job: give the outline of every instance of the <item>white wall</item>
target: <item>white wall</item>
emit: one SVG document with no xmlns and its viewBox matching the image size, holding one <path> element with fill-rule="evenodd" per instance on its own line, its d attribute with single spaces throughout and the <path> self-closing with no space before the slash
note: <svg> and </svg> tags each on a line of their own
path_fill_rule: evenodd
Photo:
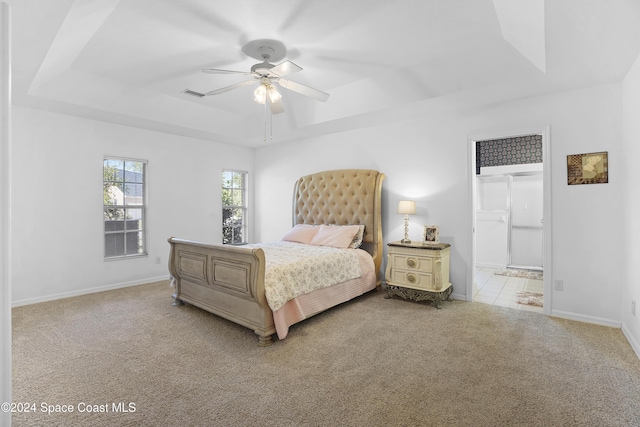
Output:
<svg viewBox="0 0 640 427">
<path fill-rule="evenodd" d="M 12 340 L 11 334 L 12 328 L 11 303 L 11 263 L 10 244 L 11 240 L 10 215 L 10 179 L 11 103 L 11 12 L 8 4 L 0 1 L 0 402 L 11 402 L 12 387 L 11 382 L 12 352 L 11 348 Z M 0 425 L 8 427 L 11 423 L 11 412 L 1 411 L 0 416 Z"/>
<path fill-rule="evenodd" d="M 403 198 L 417 199 L 418 213 L 411 218 L 410 239 L 420 239 L 423 224 L 440 225 L 441 241 L 452 244 L 451 277 L 455 295 L 466 299 L 466 284 L 470 270 L 471 240 L 469 175 L 472 171 L 468 161 L 468 136 L 476 134 L 550 125 L 551 166 L 553 210 L 553 256 L 552 271 L 544 271 L 563 281 L 565 290 L 552 294 L 552 314 L 592 322 L 619 326 L 621 321 L 620 304 L 622 260 L 617 249 L 622 241 L 622 214 L 618 208 L 623 200 L 621 142 L 621 84 L 614 84 L 474 109 L 445 111 L 418 103 L 415 109 L 424 108 L 424 116 L 419 119 L 346 132 L 310 140 L 272 145 L 256 150 L 256 207 L 260 215 L 256 220 L 257 238 L 266 241 L 279 239 L 291 225 L 291 201 L 293 184 L 300 175 L 328 169 L 353 168 L 378 169 L 387 175 L 383 192 L 383 227 L 385 243 L 402 238 L 402 216 L 396 213 L 397 201 Z M 607 150 L 611 167 L 609 184 L 567 186 L 566 155 Z M 603 226 L 607 232 L 596 233 Z"/>
<path fill-rule="evenodd" d="M 640 240 L 640 223 L 639 219 L 640 205 L 640 193 L 638 189 L 638 180 L 635 174 L 638 169 L 636 160 L 640 158 L 640 113 L 640 55 L 623 81 L 623 138 L 624 144 L 622 162 L 626 173 L 621 178 L 624 183 L 623 199 L 621 204 L 625 216 L 624 225 L 624 232 L 625 244 L 619 252 L 624 262 L 623 285 L 621 297 L 622 329 L 637 353 L 640 358 L 640 282 L 637 268 L 640 257 L 640 248 L 637 244 Z M 636 301 L 636 316 L 631 315 L 631 301 Z"/>
<path fill-rule="evenodd" d="M 220 172 L 225 167 L 253 172 L 253 154 L 252 150 L 47 112 L 23 107 L 14 107 L 13 122 L 12 184 L 14 197 L 12 203 L 13 226 L 12 263 L 13 271 L 12 302 L 18 305 L 144 282 L 168 277 L 167 263 L 169 248 L 167 241 L 170 236 L 218 243 L 222 241 Z M 104 262 L 102 206 L 102 167 L 104 155 L 148 160 L 147 257 Z M 156 264 L 156 256 L 161 257 L 161 264 Z"/>
<path fill-rule="evenodd" d="M 470 235 L 454 232 L 460 223 L 466 225 L 468 215 L 465 189 L 468 178 L 466 163 L 467 150 L 465 132 L 454 130 L 453 139 L 462 140 L 463 144 L 446 144 L 446 139 L 452 136 L 435 132 L 425 136 L 423 127 L 400 123 L 392 125 L 352 131 L 308 141 L 274 145 L 256 151 L 256 206 L 261 215 L 256 220 L 257 239 L 265 241 L 279 240 L 293 222 L 291 217 L 293 185 L 301 175 L 325 170 L 354 168 L 379 170 L 387 175 L 383 185 L 382 203 L 384 243 L 402 239 L 404 234 L 404 216 L 396 213 L 399 200 L 410 199 L 417 201 L 417 214 L 410 216 L 409 236 L 411 240 L 421 241 L 424 224 L 440 225 L 440 241 L 452 244 L 451 263 L 459 267 L 451 272 L 450 281 L 461 285 L 453 290 L 458 293 L 466 279 L 466 270 L 462 267 L 466 262 L 461 254 L 469 248 Z M 446 158 L 457 158 L 459 162 L 447 162 Z"/>
</svg>

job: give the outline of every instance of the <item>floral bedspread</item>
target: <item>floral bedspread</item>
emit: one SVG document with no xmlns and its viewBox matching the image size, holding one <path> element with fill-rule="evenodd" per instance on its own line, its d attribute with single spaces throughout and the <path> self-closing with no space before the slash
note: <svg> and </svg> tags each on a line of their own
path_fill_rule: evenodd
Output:
<svg viewBox="0 0 640 427">
<path fill-rule="evenodd" d="M 341 249 L 330 247 L 309 245 L 285 241 L 255 244 L 246 245 L 250 247 L 261 247 L 265 254 L 265 290 L 267 301 L 271 309 L 275 311 L 280 308 L 288 301 L 303 294 L 362 276 L 357 255 L 353 249 Z"/>
</svg>

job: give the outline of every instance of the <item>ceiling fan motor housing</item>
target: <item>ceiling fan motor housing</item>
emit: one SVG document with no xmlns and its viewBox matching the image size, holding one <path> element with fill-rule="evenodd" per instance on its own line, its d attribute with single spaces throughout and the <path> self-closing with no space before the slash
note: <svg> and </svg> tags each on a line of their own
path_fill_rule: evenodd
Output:
<svg viewBox="0 0 640 427">
<path fill-rule="evenodd" d="M 242 47 L 242 52 L 252 58 L 260 60 L 277 62 L 285 58 L 286 52 L 286 47 L 282 42 L 270 39 L 257 39 L 249 42 Z"/>
<path fill-rule="evenodd" d="M 268 62 L 268 57 L 264 62 L 257 64 L 256 64 L 251 67 L 251 72 L 259 74 L 261 76 L 266 76 L 269 72 L 269 70 L 275 66 L 275 65 Z"/>
</svg>

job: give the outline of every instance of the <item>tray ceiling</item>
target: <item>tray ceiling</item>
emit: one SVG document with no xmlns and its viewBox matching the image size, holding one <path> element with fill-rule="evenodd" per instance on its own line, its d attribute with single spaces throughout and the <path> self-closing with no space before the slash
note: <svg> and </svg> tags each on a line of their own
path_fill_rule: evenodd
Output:
<svg viewBox="0 0 640 427">
<path fill-rule="evenodd" d="M 325 0 L 316 2 L 291 0 L 135 0 L 7 0 L 13 11 L 13 104 L 231 144 L 255 146 L 305 138 L 406 119 L 424 113 L 426 105 L 452 109 L 465 105 L 482 105 L 621 81 L 640 52 L 640 2 L 629 0 L 604 1 L 598 0 L 455 0 L 401 0 Z M 246 80 L 245 76 L 204 74 L 202 68 L 219 68 L 248 71 L 257 62 L 240 51 L 248 41 L 265 38 L 280 40 L 287 47 L 287 58 L 304 68 L 289 79 L 331 93 L 330 99 L 323 104 L 282 88 L 286 113 L 273 117 L 273 141 L 264 142 L 264 107 L 253 102 L 253 87 L 245 87 L 219 95 L 198 99 L 181 93 L 186 87 L 203 93 Z"/>
</svg>

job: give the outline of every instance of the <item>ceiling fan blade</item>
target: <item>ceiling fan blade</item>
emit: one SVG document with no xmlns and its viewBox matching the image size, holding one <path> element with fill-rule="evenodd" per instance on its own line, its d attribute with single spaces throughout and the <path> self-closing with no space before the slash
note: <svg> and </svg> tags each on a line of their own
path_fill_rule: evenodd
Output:
<svg viewBox="0 0 640 427">
<path fill-rule="evenodd" d="M 236 84 L 225 87 L 211 91 L 207 92 L 203 96 L 217 95 L 234 89 L 249 85 L 254 84 L 258 82 L 257 80 L 249 80 L 244 82 L 236 83 Z"/>
<path fill-rule="evenodd" d="M 232 70 L 216 69 L 202 69 L 202 72 L 206 73 L 215 74 L 238 74 L 249 75 L 253 74 L 251 72 L 237 71 Z"/>
<path fill-rule="evenodd" d="M 307 86 L 289 80 L 283 79 L 278 79 L 277 82 L 283 87 L 290 90 L 323 102 L 327 101 L 330 95 L 329 94 Z"/>
<path fill-rule="evenodd" d="M 205 96 L 205 94 L 188 89 L 186 89 L 181 92 L 183 93 L 201 98 Z"/>
<path fill-rule="evenodd" d="M 278 77 L 282 77 L 302 70 L 302 68 L 292 62 L 288 60 L 270 69 L 269 73 Z"/>
<path fill-rule="evenodd" d="M 281 99 L 277 100 L 279 101 L 274 102 L 270 102 L 270 107 L 272 114 L 279 114 L 284 112 L 284 107 Z"/>
</svg>

